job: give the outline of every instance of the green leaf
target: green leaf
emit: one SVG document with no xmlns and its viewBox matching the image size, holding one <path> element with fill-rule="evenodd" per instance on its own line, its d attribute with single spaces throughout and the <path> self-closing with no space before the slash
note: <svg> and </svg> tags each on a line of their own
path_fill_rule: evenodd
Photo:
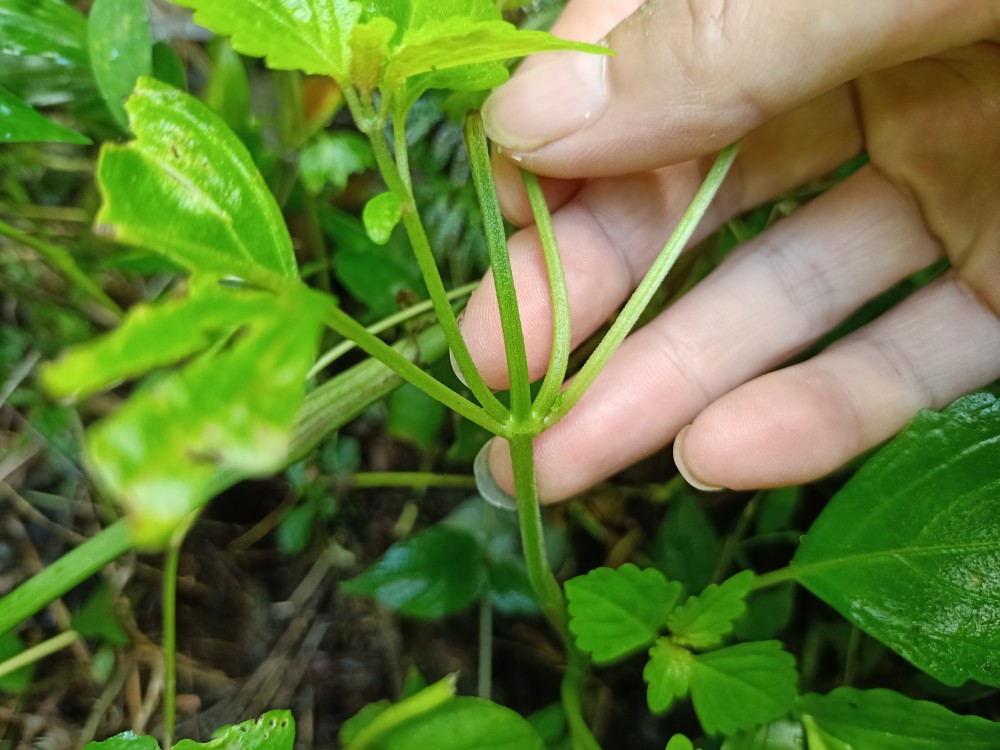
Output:
<svg viewBox="0 0 1000 750">
<path fill-rule="evenodd" d="M 434 619 L 458 612 L 479 599 L 486 587 L 486 574 L 483 549 L 472 535 L 459 529 L 444 527 L 431 527 L 391 546 L 377 563 L 359 576 L 344 582 L 341 587 L 348 593 L 369 595 L 391 609 L 412 617 Z"/>
<path fill-rule="evenodd" d="M 994 750 L 1000 746 L 1000 724 L 977 716 L 958 715 L 935 703 L 913 700 L 891 690 L 880 689 L 865 691 L 843 686 L 826 695 L 807 694 L 799 699 L 794 712 L 827 736 L 844 743 L 844 747 L 868 750 L 938 750 L 942 748 L 960 748 L 964 750 Z"/>
<path fill-rule="evenodd" d="M 690 739 L 683 735 L 679 734 L 674 734 L 668 742 L 665 750 L 694 750 L 694 747 Z"/>
<path fill-rule="evenodd" d="M 432 451 L 437 445 L 439 433 L 447 415 L 447 410 L 445 406 L 410 383 L 406 383 L 392 393 L 389 398 L 389 414 L 387 428 L 388 434 L 395 438 L 409 441 L 426 451 Z"/>
<path fill-rule="evenodd" d="M 735 622 L 733 631 L 736 638 L 741 641 L 768 640 L 777 637 L 790 623 L 793 613 L 795 586 L 789 582 L 784 584 L 750 592 L 746 600 L 746 612 Z"/>
<path fill-rule="evenodd" d="M 112 332 L 70 350 L 42 370 L 42 381 L 48 392 L 57 399 L 81 398 L 157 368 L 167 366 L 202 351 L 250 319 L 281 315 L 281 306 L 276 295 L 249 289 L 223 288 L 214 282 L 197 285 L 189 296 L 150 304 L 141 304 L 131 309 L 122 324 Z"/>
<path fill-rule="evenodd" d="M 98 638 L 114 646 L 124 646 L 130 642 L 128 637 L 115 615 L 114 608 L 113 592 L 110 586 L 102 583 L 89 597 L 79 611 L 71 618 L 71 627 L 81 635 L 85 637 Z"/>
<path fill-rule="evenodd" d="M 204 95 L 205 104 L 222 119 L 241 139 L 252 130 L 253 118 L 249 80 L 243 58 L 233 50 L 227 39 L 219 38 L 211 47 L 214 64 Z"/>
<path fill-rule="evenodd" d="M 282 70 L 301 70 L 309 74 L 328 75 L 336 79 L 343 86 L 348 84 L 351 67 L 349 42 L 352 30 L 361 15 L 361 4 L 352 0 L 325 0 L 317 3 L 298 0 L 176 0 L 178 5 L 195 9 L 194 21 L 219 34 L 230 36 L 233 48 L 245 55 L 264 58 L 270 68 Z"/>
<path fill-rule="evenodd" d="M 386 85 L 392 90 L 409 77 L 429 72 L 468 65 L 493 62 L 545 51 L 570 50 L 606 55 L 612 53 L 606 47 L 563 40 L 545 32 L 520 30 L 511 24 L 500 20 L 477 20 L 461 17 L 454 17 L 446 20 L 430 20 L 405 35 L 402 45 L 395 51 L 389 61 L 385 75 Z"/>
<path fill-rule="evenodd" d="M 206 743 L 198 743 L 182 741 L 174 745 L 174 750 L 197 750 L 201 748 L 216 750 L 293 750 L 295 735 L 295 721 L 289 710 L 273 710 L 267 712 L 257 719 L 218 729 L 214 732 L 210 741 Z"/>
<path fill-rule="evenodd" d="M 215 114 L 194 98 L 153 79 L 143 78 L 126 105 L 137 140 L 123 146 L 105 146 L 98 167 L 99 186 L 105 200 L 96 221 L 109 227 L 116 240 L 156 250 L 191 271 L 236 276 L 268 288 L 277 288 L 298 276 L 291 241 L 278 206 L 242 143 Z"/>
<path fill-rule="evenodd" d="M 355 25 L 351 37 L 352 65 L 352 81 L 359 90 L 366 93 L 374 91 L 380 83 L 383 67 L 389 56 L 389 45 L 397 29 L 396 23 L 386 17 L 376 17 L 367 23 Z"/>
<path fill-rule="evenodd" d="M 780 641 L 763 641 L 735 645 L 694 656 L 690 668 L 690 689 L 693 705 L 705 732 L 729 734 L 771 721 L 785 714 L 795 702 L 797 676 L 794 657 L 781 649 Z"/>
<path fill-rule="evenodd" d="M 368 747 L 372 750 L 474 750 L 545 750 L 544 742 L 528 721 L 512 710 L 479 698 L 456 697 L 433 711 L 418 716 L 380 735 Z"/>
<path fill-rule="evenodd" d="M 378 317 L 387 316 L 399 311 L 398 296 L 401 292 L 414 292 L 419 296 L 425 296 L 425 287 L 417 271 L 390 252 L 370 252 L 374 246 L 368 244 L 369 250 L 345 247 L 335 252 L 334 269 L 336 278 L 351 294 L 354 298 L 363 303 L 371 314 Z M 365 243 L 371 242 L 363 234 Z"/>
<path fill-rule="evenodd" d="M 82 15 L 61 0 L 5 0 L 0 5 L 0 72 L 0 84 L 35 106 L 49 106 L 95 98 L 96 92 L 89 62 L 87 44 L 87 21 Z"/>
<path fill-rule="evenodd" d="M 647 701 L 650 711 L 654 713 L 662 713 L 668 710 L 676 699 L 683 698 L 689 691 L 691 674 L 693 666 L 693 655 L 688 650 L 676 645 L 668 637 L 658 639 L 649 652 L 650 658 L 643 670 L 643 679 L 648 684 Z"/>
<path fill-rule="evenodd" d="M 768 724 L 727 737 L 722 746 L 722 750 L 806 750 L 804 729 L 800 722 L 788 719 L 780 719 Z"/>
<path fill-rule="evenodd" d="M 660 526 L 651 551 L 657 566 L 669 579 L 681 582 L 688 593 L 700 591 L 711 582 L 720 552 L 720 543 L 714 527 L 706 514 L 690 494 L 684 493 L 672 503 Z"/>
<path fill-rule="evenodd" d="M 22 692 L 28 689 L 33 684 L 35 668 L 33 664 L 29 664 L 0 677 L 0 692 L 6 691 L 13 692 Z M 13 631 L 8 631 L 0 634 L 0 664 L 18 655 L 24 651 L 24 644 L 20 637 Z"/>
<path fill-rule="evenodd" d="M 218 492 L 239 479 L 269 475 L 284 466 L 288 450 L 289 433 L 305 392 L 305 375 L 314 361 L 328 298 L 303 288 L 274 297 L 270 306 L 262 303 L 259 316 L 248 320 L 180 370 L 151 378 L 123 407 L 90 429 L 87 445 L 88 464 L 101 485 L 125 506 L 136 546 L 156 548 L 166 543 L 176 526 Z"/>
<path fill-rule="evenodd" d="M 804 539 L 793 561 L 799 581 L 855 624 L 940 681 L 956 687 L 971 678 L 988 685 L 1000 686 L 1000 503 L 1000 401 L 985 393 L 961 398 L 942 413 L 922 411 L 907 429 L 865 464 L 825 508 Z"/>
<path fill-rule="evenodd" d="M 676 582 L 668 582 L 659 570 L 651 569 L 642 570 L 629 562 L 616 569 L 598 568 L 568 581 L 565 586 L 570 618 L 569 627 L 580 649 L 592 655 L 595 663 L 606 664 L 642 649 L 653 642 L 680 596 L 681 586 Z"/>
<path fill-rule="evenodd" d="M 724 636 L 732 631 L 734 622 L 745 612 L 745 599 L 751 588 L 754 578 L 753 571 L 742 571 L 720 584 L 711 584 L 699 595 L 690 597 L 686 602 L 671 612 L 667 621 L 674 640 L 678 644 L 698 649 L 710 648 L 721 642 Z"/>
<path fill-rule="evenodd" d="M 400 106 L 403 111 L 409 110 L 420 96 L 430 89 L 443 89 L 458 92 L 486 92 L 506 82 L 509 77 L 509 71 L 502 62 L 487 62 L 435 71 L 413 76 L 407 79 Z M 453 113 L 448 108 L 446 103 L 442 107 L 451 118 Z M 458 122 L 464 121 L 464 116 Z"/>
<path fill-rule="evenodd" d="M 385 245 L 389 240 L 393 230 L 400 220 L 402 213 L 402 206 L 398 198 L 392 192 L 386 192 L 378 195 L 369 200 L 364 207 L 362 217 L 364 225 L 369 237 L 378 245 Z"/>
<path fill-rule="evenodd" d="M 97 85 L 112 116 L 121 128 L 128 128 L 128 117 L 124 104 L 126 98 L 134 89 L 139 78 L 152 75 L 152 43 L 146 0 L 95 0 L 92 7 L 88 26 L 91 63 Z"/>
<path fill-rule="evenodd" d="M 489 594 L 492 605 L 498 612 L 510 616 L 537 615 L 540 610 L 529 580 L 525 566 L 521 561 L 512 558 L 508 558 L 489 563 Z"/>
<path fill-rule="evenodd" d="M 330 133 L 321 133 L 299 152 L 300 175 L 303 185 L 308 192 L 314 195 L 318 194 L 325 188 L 329 188 L 335 195 L 344 191 L 350 176 L 361 173 L 375 166 L 374 157 L 367 139 L 355 132 L 346 131 Z"/>
<path fill-rule="evenodd" d="M 100 742 L 93 741 L 84 746 L 84 750 L 160 750 L 160 746 L 154 737 L 147 735 L 140 736 L 128 731 Z M 179 747 L 180 743 L 174 746 Z"/>
<path fill-rule="evenodd" d="M 365 5 L 364 17 L 366 21 L 383 16 L 393 21 L 399 31 L 397 42 L 406 32 L 423 26 L 429 22 L 452 18 L 456 16 L 476 20 L 499 20 L 501 16 L 493 0 L 369 0 Z"/>
<path fill-rule="evenodd" d="M 38 113 L 22 100 L 0 85 L 0 142 L 6 143 L 25 142 L 61 142 L 79 144 L 91 144 L 90 139 L 83 135 L 62 128 Z"/>
<path fill-rule="evenodd" d="M 183 90 L 187 89 L 187 73 L 185 65 L 171 45 L 166 42 L 156 42 L 151 48 L 152 60 L 152 76 L 161 81 L 175 88 Z"/>
</svg>

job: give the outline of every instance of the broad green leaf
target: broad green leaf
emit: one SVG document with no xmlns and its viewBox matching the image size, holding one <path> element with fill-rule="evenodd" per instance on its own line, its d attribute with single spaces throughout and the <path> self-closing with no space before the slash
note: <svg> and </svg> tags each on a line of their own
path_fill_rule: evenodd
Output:
<svg viewBox="0 0 1000 750">
<path fill-rule="evenodd" d="M 130 641 L 118 620 L 113 607 L 114 602 L 112 588 L 106 584 L 101 584 L 88 598 L 79 611 L 71 618 L 71 628 L 83 636 L 97 638 L 115 646 L 126 646 Z"/>
<path fill-rule="evenodd" d="M 668 742 L 665 750 L 694 750 L 694 747 L 690 739 L 683 735 L 679 734 L 674 734 Z"/>
<path fill-rule="evenodd" d="M 246 721 L 239 724 L 221 728 L 212 733 L 212 739 L 204 743 L 182 740 L 173 746 L 174 750 L 292 750 L 295 738 L 295 721 L 289 710 L 273 710 L 265 713 L 259 719 Z"/>
<path fill-rule="evenodd" d="M 795 586 L 789 582 L 780 585 L 753 591 L 746 597 L 746 611 L 734 624 L 733 632 L 737 640 L 744 641 L 775 639 L 789 624 L 793 615 Z"/>
<path fill-rule="evenodd" d="M 676 582 L 670 582 L 656 569 L 640 569 L 629 562 L 616 569 L 599 568 L 569 580 L 565 586 L 570 618 L 569 627 L 580 649 L 591 654 L 595 663 L 606 664 L 642 649 L 654 641 L 680 596 L 681 586 Z"/>
<path fill-rule="evenodd" d="M 690 689 L 693 705 L 705 732 L 709 734 L 729 734 L 771 721 L 785 714 L 795 702 L 797 676 L 794 657 L 781 649 L 780 641 L 762 641 L 735 645 L 694 656 L 690 668 Z"/>
<path fill-rule="evenodd" d="M 1000 724 L 977 716 L 961 716 L 935 703 L 913 700 L 891 690 L 880 689 L 865 691 L 843 686 L 826 695 L 808 694 L 799 698 L 794 714 L 806 719 L 825 735 L 841 742 L 848 748 L 862 748 L 866 750 L 938 750 L 942 748 L 960 748 L 964 750 L 994 750 L 1000 746 Z"/>
<path fill-rule="evenodd" d="M 34 665 L 30 664 L 0 676 L 0 693 L 5 691 L 16 692 L 21 692 L 31 687 L 34 679 Z M 24 651 L 24 644 L 20 637 L 13 631 L 8 631 L 0 634 L 0 664 L 18 655 Z"/>
<path fill-rule="evenodd" d="M 205 104 L 222 119 L 238 136 L 243 137 L 252 130 L 253 116 L 249 81 L 243 58 L 233 50 L 227 39 L 218 38 L 211 47 L 214 64 L 204 95 Z"/>
<path fill-rule="evenodd" d="M 545 750 L 544 742 L 528 721 L 512 710 L 479 698 L 457 697 L 434 710 L 403 723 L 379 736 L 367 747 L 371 750 L 499 750 Z"/>
<path fill-rule="evenodd" d="M 313 362 L 328 298 L 304 289 L 275 297 L 276 310 L 262 310 L 261 316 L 247 320 L 240 328 L 179 370 L 153 377 L 120 409 L 91 429 L 87 445 L 88 464 L 101 485 L 124 505 L 137 547 L 160 547 L 181 521 L 215 494 L 239 479 L 268 475 L 281 468 L 287 459 L 290 429 L 305 392 L 305 375 Z"/>
<path fill-rule="evenodd" d="M 35 106 L 47 106 L 95 98 L 96 91 L 89 63 L 87 44 L 87 21 L 81 14 L 61 0 L 4 0 L 0 5 L 0 84 Z"/>
<path fill-rule="evenodd" d="M 369 237 L 378 245 L 385 245 L 389 240 L 393 230 L 400 220 L 402 213 L 402 206 L 398 198 L 392 192 L 385 192 L 374 197 L 367 202 L 363 210 L 362 219 Z"/>
<path fill-rule="evenodd" d="M 477 20 L 459 17 L 444 20 L 431 20 L 405 35 L 402 45 L 390 57 L 385 75 L 386 85 L 393 90 L 407 78 L 428 72 L 468 65 L 493 62 L 545 51 L 568 50 L 606 55 L 611 53 L 606 47 L 563 40 L 545 32 L 520 30 L 511 24 L 498 20 Z"/>
<path fill-rule="evenodd" d="M 316 195 L 327 187 L 335 194 L 339 194 L 346 188 L 349 177 L 375 167 L 374 157 L 366 138 L 355 132 L 345 132 L 321 133 L 299 152 L 300 175 L 303 185 L 309 193 Z"/>
<path fill-rule="evenodd" d="M 788 719 L 779 719 L 768 724 L 727 737 L 722 746 L 722 750 L 806 750 L 804 729 L 799 721 Z"/>
<path fill-rule="evenodd" d="M 498 612 L 510 616 L 534 615 L 539 613 L 540 609 L 530 584 L 524 564 L 518 560 L 508 558 L 489 563 L 489 592 L 490 602 Z"/>
<path fill-rule="evenodd" d="M 432 21 L 438 21 L 456 17 L 461 17 L 476 20 L 500 20 L 501 16 L 494 0 L 370 0 L 365 3 L 364 20 L 368 21 L 380 17 L 391 19 L 398 29 L 400 37 L 407 32 L 419 28 Z"/>
<path fill-rule="evenodd" d="M 463 66 L 416 75 L 407 79 L 405 89 L 399 106 L 404 112 L 409 110 L 420 96 L 430 89 L 443 89 L 458 92 L 486 92 L 506 82 L 509 77 L 509 71 L 503 63 L 494 61 Z M 446 109 L 450 117 L 454 114 Z M 464 121 L 464 117 L 458 121 Z"/>
<path fill-rule="evenodd" d="M 987 393 L 962 398 L 943 412 L 922 411 L 907 429 L 865 464 L 825 508 L 804 539 L 793 561 L 798 580 L 855 624 L 940 681 L 956 687 L 971 678 L 988 685 L 1000 686 L 1000 488 L 1000 401 Z"/>
<path fill-rule="evenodd" d="M 359 733 L 367 727 L 377 718 L 392 708 L 393 704 L 387 700 L 381 700 L 365 706 L 353 716 L 345 721 L 339 733 L 339 739 L 341 747 L 349 747 Z"/>
<path fill-rule="evenodd" d="M 676 699 L 682 698 L 688 693 L 693 665 L 693 656 L 690 651 L 674 644 L 669 638 L 664 637 L 657 640 L 655 644 L 650 650 L 650 658 L 643 670 L 643 679 L 648 684 L 647 701 L 650 711 L 654 713 L 662 713 L 668 710 Z"/>
<path fill-rule="evenodd" d="M 369 595 L 391 609 L 413 617 L 430 619 L 443 617 L 460 611 L 479 599 L 486 587 L 486 573 L 483 549 L 472 535 L 458 529 L 446 527 L 431 527 L 391 546 L 377 563 L 359 576 L 344 582 L 341 587 L 348 593 Z"/>
<path fill-rule="evenodd" d="M 128 125 L 128 117 L 124 104 L 126 98 L 134 90 L 139 77 L 152 75 L 152 43 L 146 0 L 94 0 L 88 25 L 89 35 L 90 58 L 95 80 L 112 116 L 121 128 L 126 129 Z"/>
<path fill-rule="evenodd" d="M 409 441 L 426 451 L 432 451 L 437 443 L 438 435 L 447 415 L 447 410 L 445 406 L 410 383 L 406 383 L 392 393 L 389 398 L 389 412 L 387 428 L 388 434 L 395 438 Z"/>
<path fill-rule="evenodd" d="M 681 582 L 687 593 L 700 591 L 711 582 L 719 555 L 721 546 L 716 532 L 709 518 L 689 493 L 684 493 L 672 503 L 662 522 L 650 552 L 657 566 L 669 579 Z"/>
<path fill-rule="evenodd" d="M 384 317 L 399 311 L 398 294 L 405 293 L 409 296 L 424 296 L 425 288 L 417 270 L 398 257 L 390 246 L 389 252 L 377 252 L 349 247 L 343 247 L 334 253 L 334 272 L 337 279 L 358 301 L 362 302 L 373 316 Z M 370 240 L 363 235 L 365 243 L 371 248 Z"/>
<path fill-rule="evenodd" d="M 396 24 L 388 18 L 377 17 L 366 23 L 356 25 L 353 29 L 350 42 L 352 58 L 352 81 L 360 91 L 366 93 L 374 91 L 380 84 L 383 68 L 388 57 L 390 44 L 397 30 Z"/>
<path fill-rule="evenodd" d="M 253 290 L 221 287 L 213 283 L 199 285 L 189 296 L 150 304 L 140 304 L 130 310 L 123 323 L 112 332 L 68 351 L 61 358 L 43 368 L 42 377 L 47 391 L 56 398 L 81 398 L 157 368 L 172 364 L 208 348 L 222 336 L 227 335 L 251 318 L 281 315 L 281 306 L 276 295 Z"/>
<path fill-rule="evenodd" d="M 105 146 L 97 169 L 104 203 L 97 217 L 98 224 L 108 225 L 116 240 L 156 250 L 193 272 L 236 276 L 269 288 L 277 288 L 298 276 L 291 241 L 278 206 L 242 143 L 215 114 L 194 98 L 153 79 L 143 78 L 126 105 L 137 140 L 123 146 Z"/>
<path fill-rule="evenodd" d="M 63 128 L 43 116 L 10 91 L 0 86 L 0 143 L 31 142 L 61 142 L 79 144 L 91 144 L 90 139 L 83 135 Z"/>
<path fill-rule="evenodd" d="M 720 584 L 710 584 L 701 594 L 691 597 L 671 612 L 666 622 L 676 643 L 697 649 L 711 648 L 721 642 L 724 636 L 732 631 L 734 621 L 745 613 L 745 599 L 754 580 L 753 571 L 742 571 Z"/>
<path fill-rule="evenodd" d="M 100 742 L 93 741 L 84 746 L 84 750 L 160 750 L 160 746 L 154 737 L 147 735 L 140 736 L 128 731 Z M 174 746 L 179 747 L 180 743 Z"/>
<path fill-rule="evenodd" d="M 153 77 L 175 88 L 183 90 L 187 90 L 187 73 L 185 65 L 171 45 L 166 42 L 156 42 L 151 48 L 151 73 Z"/>
<path fill-rule="evenodd" d="M 361 3 L 350 0 L 324 0 L 320 3 L 309 0 L 176 0 L 178 5 L 195 9 L 194 21 L 217 33 L 231 37 L 232 47 L 245 55 L 264 58 L 270 68 L 284 70 L 301 70 L 307 73 L 331 76 L 343 85 L 348 84 L 351 67 L 349 42 L 352 30 L 361 15 Z"/>
</svg>

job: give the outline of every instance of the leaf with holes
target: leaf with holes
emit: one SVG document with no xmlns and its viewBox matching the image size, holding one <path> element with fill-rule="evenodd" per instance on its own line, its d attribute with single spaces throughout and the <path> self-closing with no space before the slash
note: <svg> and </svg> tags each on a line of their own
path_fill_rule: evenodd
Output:
<svg viewBox="0 0 1000 750">
<path fill-rule="evenodd" d="M 942 412 L 922 411 L 902 433 L 865 464 L 825 508 L 804 539 L 792 563 L 798 580 L 848 619 L 940 681 L 956 687 L 969 679 L 1000 687 L 1000 468 L 1000 401 L 988 393 L 962 398 Z"/>
<path fill-rule="evenodd" d="M 99 185 L 104 201 L 96 220 L 119 241 L 153 249 L 193 272 L 239 277 L 265 288 L 277 289 L 298 278 L 291 241 L 278 206 L 244 146 L 215 113 L 194 98 L 153 79 L 142 78 L 127 106 L 136 140 L 122 146 L 106 145 L 98 167 Z"/>
<path fill-rule="evenodd" d="M 643 570 L 628 562 L 617 569 L 599 568 L 572 579 L 565 584 L 570 618 L 569 627 L 580 649 L 591 654 L 596 663 L 606 664 L 642 649 L 653 642 L 679 598 L 681 587 L 678 582 L 668 582 L 658 570 L 650 569 Z"/>
</svg>

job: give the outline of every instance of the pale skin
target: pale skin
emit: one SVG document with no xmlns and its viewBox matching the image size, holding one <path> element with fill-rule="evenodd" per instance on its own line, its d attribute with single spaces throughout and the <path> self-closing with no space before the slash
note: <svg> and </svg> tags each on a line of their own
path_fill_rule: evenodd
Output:
<svg viewBox="0 0 1000 750">
<path fill-rule="evenodd" d="M 494 161 L 504 211 L 522 229 L 509 241 L 532 378 L 543 375 L 551 342 L 551 317 L 544 265 L 515 164 L 542 174 L 567 274 L 574 344 L 586 339 L 624 301 L 662 245 L 720 147 L 743 138 L 741 154 L 695 240 L 717 229 L 726 219 L 818 177 L 865 150 L 870 164 L 733 253 L 715 272 L 658 318 L 629 338 L 574 410 L 535 442 L 539 492 L 546 502 L 568 498 L 674 441 L 674 455 L 686 479 L 702 488 L 754 489 L 813 481 L 898 432 L 921 407 L 937 408 L 1000 377 L 1000 4 L 994 0 L 801 0 L 649 0 L 571 0 L 553 32 L 584 41 L 604 40 L 618 55 L 605 59 L 560 53 L 532 59 L 483 108 L 487 131 L 502 153 Z M 953 269 L 873 322 L 805 362 L 781 366 L 871 298 L 945 255 Z M 490 387 L 503 388 L 507 379 L 493 284 L 486 283 L 473 296 L 461 324 L 472 354 Z M 514 490 L 504 441 L 495 440 L 489 464 L 501 487 Z"/>
</svg>

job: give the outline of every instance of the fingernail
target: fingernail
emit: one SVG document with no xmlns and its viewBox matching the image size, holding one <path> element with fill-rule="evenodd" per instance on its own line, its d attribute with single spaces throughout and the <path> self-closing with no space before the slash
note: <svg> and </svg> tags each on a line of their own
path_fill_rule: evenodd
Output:
<svg viewBox="0 0 1000 750">
<path fill-rule="evenodd" d="M 481 497 L 491 505 L 504 510 L 517 511 L 517 499 L 502 489 L 496 481 L 489 466 L 489 458 L 492 445 L 496 438 L 492 438 L 481 448 L 474 461 L 473 469 L 478 491 Z"/>
<path fill-rule="evenodd" d="M 457 361 L 453 352 L 449 348 L 449 356 L 451 365 L 454 372 L 457 378 L 464 386 L 468 387 L 468 384 L 465 379 L 458 365 Z"/>
<path fill-rule="evenodd" d="M 688 484 L 695 489 L 704 492 L 716 492 L 723 491 L 724 487 L 709 484 L 702 481 L 695 477 L 690 471 L 682 458 L 683 446 L 687 434 L 691 425 L 687 425 L 678 434 L 675 439 L 673 447 L 673 456 L 675 464 L 679 472 Z"/>
<path fill-rule="evenodd" d="M 579 130 L 596 120 L 605 108 L 607 96 L 606 83 L 606 56 L 568 52 L 551 53 L 551 59 L 515 76 L 494 92 L 484 105 L 482 112 L 486 131 L 491 140 L 510 152 L 530 152 Z"/>
</svg>

